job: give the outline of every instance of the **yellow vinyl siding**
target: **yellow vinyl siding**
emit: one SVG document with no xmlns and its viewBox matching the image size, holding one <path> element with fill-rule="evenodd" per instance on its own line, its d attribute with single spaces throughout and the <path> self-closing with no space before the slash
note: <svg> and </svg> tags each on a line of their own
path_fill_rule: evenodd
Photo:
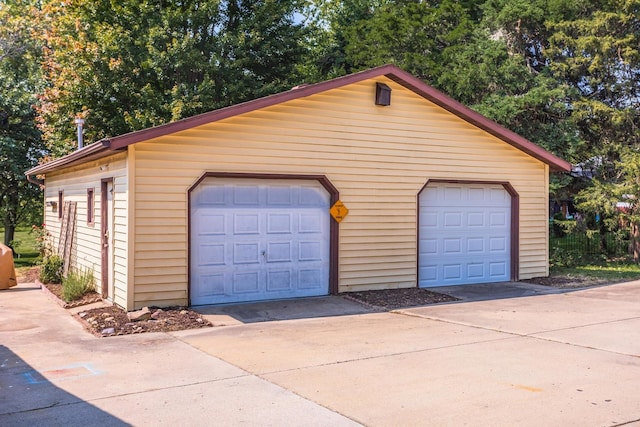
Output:
<svg viewBox="0 0 640 427">
<path fill-rule="evenodd" d="M 135 213 L 135 307 L 153 304 L 186 304 L 188 296 L 188 213 L 187 190 L 205 171 L 226 172 L 325 175 L 340 192 L 340 198 L 351 212 L 339 226 L 339 291 L 417 286 L 417 194 L 429 179 L 444 179 L 510 182 L 520 196 L 520 278 L 547 274 L 547 166 L 386 78 L 381 77 L 287 102 L 166 136 L 135 144 Z M 384 82 L 393 89 L 391 105 L 385 108 L 373 103 L 376 81 Z"/>
<path fill-rule="evenodd" d="M 101 293 L 101 254 L 102 247 L 101 182 L 102 178 L 114 178 L 114 289 L 113 302 L 123 307 L 127 307 L 128 257 L 127 244 L 128 237 L 127 190 L 127 176 L 126 171 L 127 155 L 123 153 L 85 164 L 81 166 L 73 167 L 46 174 L 45 201 L 58 202 L 58 191 L 63 190 L 63 201 L 77 201 L 76 229 L 72 248 L 71 267 L 76 268 L 93 270 L 97 291 Z M 57 249 L 61 224 L 58 214 L 49 207 L 45 207 L 45 223 L 52 236 L 54 250 Z M 94 225 L 87 224 L 87 188 L 94 188 Z"/>
</svg>

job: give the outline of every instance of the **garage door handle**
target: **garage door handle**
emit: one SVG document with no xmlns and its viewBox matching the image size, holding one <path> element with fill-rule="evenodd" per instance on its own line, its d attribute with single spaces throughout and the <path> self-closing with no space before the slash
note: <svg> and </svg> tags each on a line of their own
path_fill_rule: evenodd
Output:
<svg viewBox="0 0 640 427">
<path fill-rule="evenodd" d="M 266 255 L 266 251 L 262 251 L 262 256 L 265 257 Z"/>
</svg>

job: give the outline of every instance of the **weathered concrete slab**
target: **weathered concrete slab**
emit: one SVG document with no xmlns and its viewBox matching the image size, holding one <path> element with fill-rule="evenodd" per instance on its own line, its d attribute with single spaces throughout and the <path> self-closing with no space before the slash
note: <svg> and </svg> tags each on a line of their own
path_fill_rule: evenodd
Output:
<svg viewBox="0 0 640 427">
<path fill-rule="evenodd" d="M 224 328 L 175 332 L 173 335 L 207 353 L 223 359 L 252 372 L 261 374 L 305 367 L 341 363 L 354 360 L 398 354 L 510 338 L 504 334 L 431 320 L 391 313 L 373 313 L 364 315 L 263 323 Z"/>
<path fill-rule="evenodd" d="M 640 418 L 640 402 L 635 391 L 640 380 L 640 363 L 638 359 L 535 339 L 514 337 L 509 339 L 363 359 L 347 362 L 265 374 L 265 378 L 335 411 L 347 414 L 362 424 L 379 426 L 396 425 L 454 426 L 463 425 L 512 425 L 516 426 L 567 425 L 612 426 Z"/>
<path fill-rule="evenodd" d="M 640 317 L 640 305 L 635 294 L 640 292 L 640 286 L 626 288 L 626 298 L 621 297 L 622 291 L 616 299 L 603 299 L 602 288 L 554 295 L 544 295 L 521 298 L 488 300 L 465 303 L 463 309 L 454 304 L 405 309 L 403 312 L 432 319 L 438 319 L 500 331 L 524 335 L 555 330 L 571 328 L 625 319 Z"/>
<path fill-rule="evenodd" d="M 92 425 L 207 425 L 215 424 L 280 425 L 282 420 L 293 419 L 312 425 L 355 425 L 352 421 L 230 364 L 200 351 L 167 334 L 155 333 L 97 339 L 89 334 L 63 309 L 52 302 L 35 286 L 20 285 L 0 295 L 0 426 L 41 425 L 45 426 Z"/>
<path fill-rule="evenodd" d="M 362 305 L 339 296 L 316 297 L 235 304 L 211 306 L 198 306 L 193 308 L 214 324 L 221 325 L 234 325 L 279 320 L 304 319 L 322 317 L 330 317 L 359 314 L 371 312 L 372 310 Z"/>
<path fill-rule="evenodd" d="M 99 339 L 87 334 L 67 312 L 49 301 L 41 292 L 23 285 L 0 294 L 0 425 L 71 425 L 75 424 L 124 425 L 186 425 L 209 424 L 232 425 L 422 425 L 632 425 L 640 423 L 640 401 L 636 396 L 640 377 L 640 305 L 638 301 L 640 282 L 572 292 L 503 298 L 415 308 L 396 312 L 350 314 L 348 309 L 333 316 L 295 318 L 290 312 L 287 320 L 263 321 L 271 312 L 257 312 L 262 321 L 209 329 Z"/>
</svg>

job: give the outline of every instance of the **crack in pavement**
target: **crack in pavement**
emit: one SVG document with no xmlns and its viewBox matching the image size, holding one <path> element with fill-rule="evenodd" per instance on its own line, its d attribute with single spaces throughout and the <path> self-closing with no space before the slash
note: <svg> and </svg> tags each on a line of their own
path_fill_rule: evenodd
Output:
<svg viewBox="0 0 640 427">
<path fill-rule="evenodd" d="M 530 338 L 542 341 L 564 344 L 580 348 L 590 349 L 604 352 L 614 354 L 633 357 L 640 358 L 640 355 L 626 353 L 589 346 L 540 336 L 542 334 L 563 331 L 613 323 L 640 319 L 640 315 L 628 318 L 599 322 L 582 325 L 528 333 L 529 334 L 502 330 L 495 328 L 476 325 L 464 322 L 456 321 L 400 310 L 395 310 L 390 313 L 429 320 L 469 327 L 484 330 L 507 334 L 516 337 Z"/>
<path fill-rule="evenodd" d="M 122 397 L 139 395 L 151 392 L 155 392 L 165 390 L 178 389 L 193 386 L 219 382 L 250 377 L 256 377 L 258 376 L 242 369 L 246 374 L 222 378 L 202 381 L 193 382 L 186 384 L 172 385 L 172 386 L 152 388 L 133 392 L 116 394 L 84 400 L 80 399 L 68 402 L 57 402 L 49 405 L 17 411 L 0 413 L 0 416 L 7 416 L 28 413 L 40 410 L 88 403 L 102 401 Z M 208 355 L 214 357 L 216 356 Z"/>
</svg>

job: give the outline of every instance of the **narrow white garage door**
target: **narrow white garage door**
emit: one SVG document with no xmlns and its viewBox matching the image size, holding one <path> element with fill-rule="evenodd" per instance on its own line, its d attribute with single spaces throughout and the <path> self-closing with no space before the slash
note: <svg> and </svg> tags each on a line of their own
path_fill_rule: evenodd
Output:
<svg viewBox="0 0 640 427">
<path fill-rule="evenodd" d="M 510 240 L 511 198 L 502 185 L 450 184 L 434 183 L 427 186 L 419 195 L 419 287 L 425 287 L 510 281 Z"/>
<path fill-rule="evenodd" d="M 235 179 L 210 177 L 204 180 L 191 194 L 191 282 L 190 295 L 192 305 L 214 304 L 325 295 L 329 293 L 330 209 L 330 195 L 318 181 L 296 180 Z"/>
</svg>

